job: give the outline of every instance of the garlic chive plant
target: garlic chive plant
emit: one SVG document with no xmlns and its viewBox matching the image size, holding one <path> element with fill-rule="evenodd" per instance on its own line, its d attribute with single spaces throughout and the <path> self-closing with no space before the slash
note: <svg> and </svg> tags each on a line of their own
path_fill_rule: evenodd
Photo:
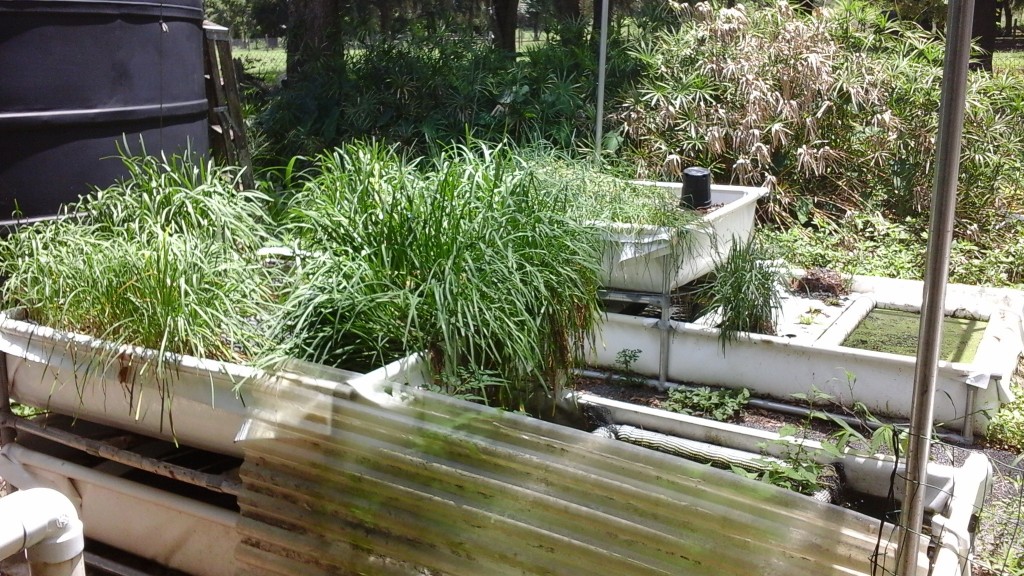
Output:
<svg viewBox="0 0 1024 576">
<path fill-rule="evenodd" d="M 66 218 L 27 226 L 0 242 L 0 272 L 6 279 L 1 289 L 5 307 L 24 307 L 31 321 L 62 331 L 88 334 L 111 343 L 111 355 L 124 345 L 145 347 L 156 351 L 155 361 L 162 366 L 166 354 L 182 354 L 227 361 L 252 361 L 271 347 L 259 324 L 265 324 L 275 298 L 270 288 L 270 272 L 256 260 L 256 250 L 267 237 L 261 197 L 249 192 L 237 192 L 237 172 L 215 167 L 210 163 L 196 164 L 184 158 L 125 157 L 129 176 L 111 187 L 84 197 L 77 205 L 67 208 Z"/>
<path fill-rule="evenodd" d="M 293 196 L 285 230 L 313 257 L 304 259 L 279 332 L 283 339 L 291 335 L 291 353 L 312 361 L 366 369 L 409 353 L 425 351 L 441 385 L 462 394 L 475 394 L 511 408 L 520 408 L 539 387 L 556 388 L 568 369 L 574 366 L 598 316 L 597 286 L 600 239 L 594 230 L 566 216 L 565 210 L 575 199 L 564 189 L 542 188 L 530 167 L 508 149 L 477 144 L 447 148 L 431 160 L 408 162 L 387 146 L 357 143 L 318 157 L 301 190 Z"/>
</svg>

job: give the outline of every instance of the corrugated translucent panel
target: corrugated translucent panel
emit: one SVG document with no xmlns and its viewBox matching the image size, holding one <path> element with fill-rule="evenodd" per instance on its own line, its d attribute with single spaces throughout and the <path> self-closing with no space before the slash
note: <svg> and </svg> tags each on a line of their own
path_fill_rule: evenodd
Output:
<svg viewBox="0 0 1024 576">
<path fill-rule="evenodd" d="M 583 432 L 425 392 L 411 391 L 384 407 L 337 390 L 328 398 L 317 390 L 295 386 L 256 394 L 257 406 L 245 432 L 245 462 L 242 468 L 240 575 L 359 574 L 500 576 L 505 575 L 726 575 L 870 574 L 880 527 L 876 520 L 729 473 Z M 892 556 L 891 525 L 883 526 L 880 550 Z"/>
</svg>

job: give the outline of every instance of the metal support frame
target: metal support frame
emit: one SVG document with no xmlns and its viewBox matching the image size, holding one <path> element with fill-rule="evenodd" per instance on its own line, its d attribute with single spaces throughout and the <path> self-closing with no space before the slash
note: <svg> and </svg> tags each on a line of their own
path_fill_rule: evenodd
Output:
<svg viewBox="0 0 1024 576">
<path fill-rule="evenodd" d="M 216 492 L 237 495 L 242 485 L 237 479 L 226 475 L 208 474 L 117 448 L 106 443 L 82 437 L 67 431 L 41 425 L 28 419 L 15 415 L 11 408 L 10 384 L 7 371 L 7 355 L 0 351 L 0 447 L 14 443 L 19 431 L 46 439 L 107 460 L 194 485 Z"/>
<path fill-rule="evenodd" d="M 603 120 L 605 93 L 608 25 L 609 15 L 609 4 L 611 0 L 604 0 L 602 3 L 599 44 L 598 78 L 595 126 L 595 165 L 600 167 L 602 160 L 601 155 L 603 147 Z"/>
<path fill-rule="evenodd" d="M 0 415 L 0 426 L 14 429 L 58 443 L 104 459 L 158 475 L 201 487 L 216 492 L 234 495 L 239 495 L 241 485 L 238 480 L 229 476 L 201 472 L 118 448 L 104 442 L 85 438 L 69 432 L 55 428 L 42 426 L 32 421 L 10 414 Z"/>
<path fill-rule="evenodd" d="M 964 441 L 968 444 L 974 444 L 974 426 L 977 418 L 976 409 L 976 400 L 978 389 L 973 386 L 968 386 L 967 396 L 965 406 L 964 424 L 961 431 Z"/>
<path fill-rule="evenodd" d="M 224 475 L 217 475 L 200 472 L 117 448 L 106 443 L 82 437 L 66 431 L 42 426 L 32 421 L 15 415 L 11 408 L 10 384 L 7 372 L 7 355 L 0 352 L 0 447 L 14 443 L 19 430 L 81 451 L 104 459 L 204 488 L 216 492 L 238 495 L 241 485 L 237 479 Z"/>
<path fill-rule="evenodd" d="M 603 300 L 660 305 L 661 315 L 658 325 L 661 332 L 660 341 L 660 348 L 659 385 L 661 389 L 666 389 L 667 383 L 669 357 L 671 302 L 671 293 L 653 293 L 603 289 L 598 291 L 598 297 Z"/>
<path fill-rule="evenodd" d="M 14 416 L 11 406 L 10 385 L 7 370 L 7 355 L 0 351 L 0 447 L 4 446 L 15 441 L 16 437 L 16 429 L 12 424 L 8 424 Z"/>
</svg>

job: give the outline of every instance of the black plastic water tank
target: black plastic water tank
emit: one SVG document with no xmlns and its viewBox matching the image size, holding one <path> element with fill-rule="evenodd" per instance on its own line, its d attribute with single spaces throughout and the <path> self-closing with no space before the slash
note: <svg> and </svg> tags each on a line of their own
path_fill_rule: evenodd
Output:
<svg viewBox="0 0 1024 576">
<path fill-rule="evenodd" d="M 140 137 L 148 153 L 180 153 L 187 145 L 205 154 L 208 144 L 203 55 L 202 0 L 128 0 L 0 0 L 0 223 L 11 219 L 16 207 L 26 219 L 56 214 L 61 204 L 76 200 L 95 186 L 106 187 L 125 172 L 117 156 L 118 144 L 126 139 L 133 152 L 140 152 Z"/>
</svg>

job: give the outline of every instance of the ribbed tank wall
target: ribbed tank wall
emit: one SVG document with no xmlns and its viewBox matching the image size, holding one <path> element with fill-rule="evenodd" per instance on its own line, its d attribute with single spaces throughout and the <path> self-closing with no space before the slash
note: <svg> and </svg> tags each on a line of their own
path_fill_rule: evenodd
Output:
<svg viewBox="0 0 1024 576">
<path fill-rule="evenodd" d="M 11 220 L 16 209 L 24 219 L 56 214 L 61 204 L 76 200 L 95 186 L 106 186 L 125 173 L 117 155 L 119 146 L 126 142 L 131 151 L 179 153 L 187 147 L 205 154 L 208 144 L 203 58 L 202 0 L 174 0 L 168 4 L 148 0 L 118 1 L 64 0 L 0 0 L 0 221 Z"/>
</svg>

